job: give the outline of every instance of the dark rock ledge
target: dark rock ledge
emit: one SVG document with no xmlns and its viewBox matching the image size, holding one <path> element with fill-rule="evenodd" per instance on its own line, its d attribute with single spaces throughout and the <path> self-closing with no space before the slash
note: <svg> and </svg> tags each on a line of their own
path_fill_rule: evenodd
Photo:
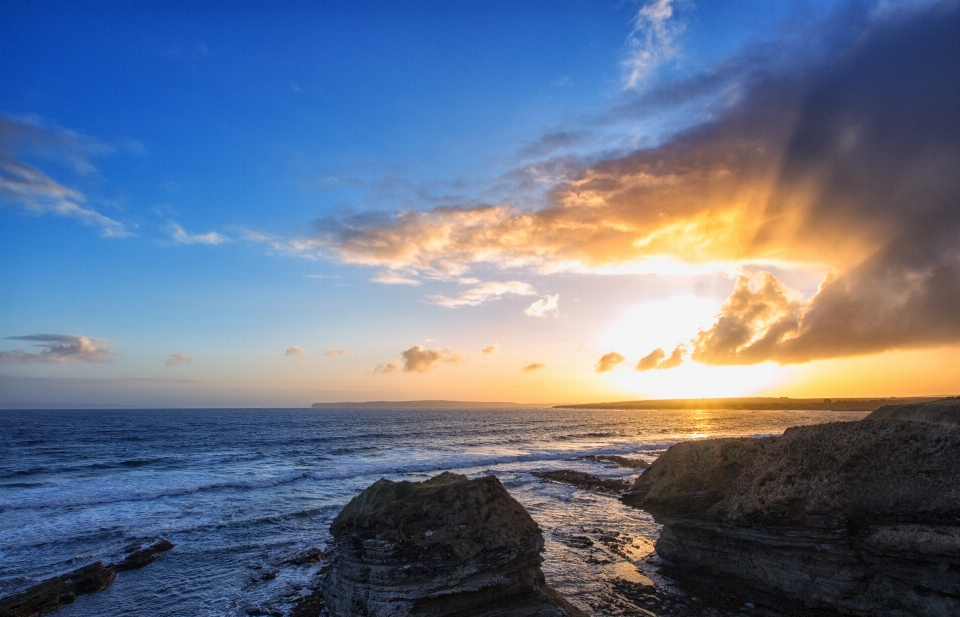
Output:
<svg viewBox="0 0 960 617">
<path fill-rule="evenodd" d="M 511 497 L 496 477 L 486 476 L 470 480 L 460 475 L 444 473 L 424 482 L 393 482 L 382 478 L 351 501 L 330 525 L 336 551 L 321 586 L 325 609 L 337 617 L 363 616 L 419 617 L 451 615 L 462 617 L 586 617 L 546 584 L 541 569 L 543 542 L 542 531 L 520 504 Z M 320 598 L 311 598 L 317 608 Z"/>
<path fill-rule="evenodd" d="M 572 485 L 582 489 L 618 495 L 631 488 L 631 482 L 623 479 L 617 479 L 603 478 L 575 470 L 555 470 L 542 472 L 532 472 L 533 476 L 549 481 Z"/>
<path fill-rule="evenodd" d="M 71 603 L 80 595 L 103 590 L 113 581 L 118 572 L 140 568 L 154 561 L 158 553 L 173 549 L 173 544 L 164 539 L 151 543 L 138 542 L 127 546 L 124 551 L 126 555 L 116 563 L 104 565 L 101 560 L 87 565 L 63 575 L 48 579 L 20 593 L 0 599 L 0 617 L 35 617 L 58 609 L 61 605 Z"/>
<path fill-rule="evenodd" d="M 674 576 L 699 589 L 756 603 L 758 610 L 792 614 L 824 614 L 944 617 L 960 615 L 960 400 L 950 399 L 918 405 L 885 406 L 861 421 L 792 428 L 779 437 L 756 439 L 720 439 L 681 443 L 670 448 L 642 474 L 622 498 L 624 502 L 650 512 L 663 528 L 655 550 Z"/>
</svg>

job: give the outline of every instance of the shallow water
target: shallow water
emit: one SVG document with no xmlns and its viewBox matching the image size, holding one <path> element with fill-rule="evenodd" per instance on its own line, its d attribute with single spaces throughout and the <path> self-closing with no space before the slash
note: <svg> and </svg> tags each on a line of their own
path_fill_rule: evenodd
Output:
<svg viewBox="0 0 960 617">
<path fill-rule="evenodd" d="M 572 468 L 605 477 L 634 478 L 636 471 L 598 462 L 566 460 L 592 454 L 623 454 L 653 460 L 661 450 L 678 441 L 708 437 L 777 434 L 789 426 L 860 419 L 865 413 L 816 411 L 559 410 L 526 408 L 482 410 L 429 409 L 62 410 L 0 411 L 0 596 L 15 592 L 43 579 L 100 559 L 111 561 L 132 538 L 163 536 L 177 546 L 144 569 L 121 573 L 106 591 L 82 597 L 59 612 L 63 617 L 130 615 L 244 615 L 257 609 L 284 611 L 315 574 L 315 568 L 283 562 L 305 547 L 326 545 L 330 520 L 348 500 L 379 478 L 422 480 L 444 469 L 472 476 L 495 473 L 544 530 L 546 544 L 544 571 L 549 581 L 585 610 L 603 605 L 612 580 L 641 576 L 632 565 L 650 551 L 659 529 L 644 512 L 622 506 L 615 498 L 537 479 L 530 472 Z"/>
</svg>

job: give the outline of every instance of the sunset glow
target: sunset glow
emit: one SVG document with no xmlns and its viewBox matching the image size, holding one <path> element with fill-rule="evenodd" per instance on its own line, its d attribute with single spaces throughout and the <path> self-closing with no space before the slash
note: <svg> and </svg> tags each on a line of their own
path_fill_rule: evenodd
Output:
<svg viewBox="0 0 960 617">
<path fill-rule="evenodd" d="M 803 3 L 684 3 L 664 0 L 553 5 L 532 3 L 421 6 L 318 3 L 226 10 L 175 4 L 94 12 L 80 4 L 4 3 L 0 13 L 0 407 L 300 406 L 328 401 L 438 399 L 543 403 L 762 395 L 807 397 L 949 395 L 960 387 L 960 130 L 956 56 L 960 14 L 954 2 Z"/>
</svg>

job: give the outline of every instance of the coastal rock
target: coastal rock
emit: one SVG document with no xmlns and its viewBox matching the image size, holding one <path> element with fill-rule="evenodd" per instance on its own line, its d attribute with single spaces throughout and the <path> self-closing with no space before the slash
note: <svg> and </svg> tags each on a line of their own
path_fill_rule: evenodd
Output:
<svg viewBox="0 0 960 617">
<path fill-rule="evenodd" d="M 544 472 L 532 472 L 534 476 L 545 480 L 572 485 L 582 489 L 615 494 L 620 494 L 631 487 L 631 483 L 627 480 L 602 478 L 574 470 L 556 470 Z"/>
<path fill-rule="evenodd" d="M 543 538 L 538 525 L 493 475 L 469 480 L 463 475 L 444 473 L 420 483 L 379 480 L 351 501 L 330 525 L 336 548 L 331 568 L 322 586 L 326 609 L 334 616 L 411 616 L 584 617 L 583 613 L 568 603 L 546 584 L 540 568 Z"/>
<path fill-rule="evenodd" d="M 119 571 L 136 569 L 144 566 L 153 561 L 158 553 L 172 549 L 174 545 L 163 538 L 156 542 L 145 546 L 140 542 L 127 547 L 127 556 L 117 563 L 104 565 L 101 560 L 57 577 L 50 578 L 19 593 L 0 600 L 0 617 L 35 617 L 55 610 L 64 604 L 72 603 L 77 596 L 103 590 L 113 581 Z"/>
<path fill-rule="evenodd" d="M 943 617 L 960 615 L 960 403 L 955 399 L 919 405 L 890 406 L 879 409 L 861 421 L 790 428 L 781 437 L 703 440 L 674 445 L 640 476 L 622 498 L 625 503 L 647 510 L 663 527 L 656 552 L 681 580 L 740 596 L 787 613 L 826 611 L 848 615 L 873 615 Z"/>
</svg>

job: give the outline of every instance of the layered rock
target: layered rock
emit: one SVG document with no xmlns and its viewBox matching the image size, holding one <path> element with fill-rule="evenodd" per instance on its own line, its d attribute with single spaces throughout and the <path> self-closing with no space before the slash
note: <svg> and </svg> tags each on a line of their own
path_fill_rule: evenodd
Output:
<svg viewBox="0 0 960 617">
<path fill-rule="evenodd" d="M 547 586 L 540 568 L 543 539 L 540 529 L 526 511 L 508 493 L 496 477 L 488 476 L 470 480 L 460 475 L 444 473 L 422 483 L 396 482 L 382 479 L 366 489 L 343 509 L 330 526 L 335 545 L 332 567 L 322 587 L 326 608 L 335 616 L 432 616 L 563 617 L 584 615 Z"/>
<path fill-rule="evenodd" d="M 880 408 L 862 421 L 790 428 L 782 436 L 759 439 L 718 439 L 675 444 L 645 471 L 623 497 L 624 502 L 650 512 L 663 528 L 655 550 L 680 577 L 743 594 L 757 602 L 788 612 L 832 611 L 849 615 L 922 615 L 928 617 L 960 614 L 960 403 L 955 399 L 931 403 Z"/>
</svg>

